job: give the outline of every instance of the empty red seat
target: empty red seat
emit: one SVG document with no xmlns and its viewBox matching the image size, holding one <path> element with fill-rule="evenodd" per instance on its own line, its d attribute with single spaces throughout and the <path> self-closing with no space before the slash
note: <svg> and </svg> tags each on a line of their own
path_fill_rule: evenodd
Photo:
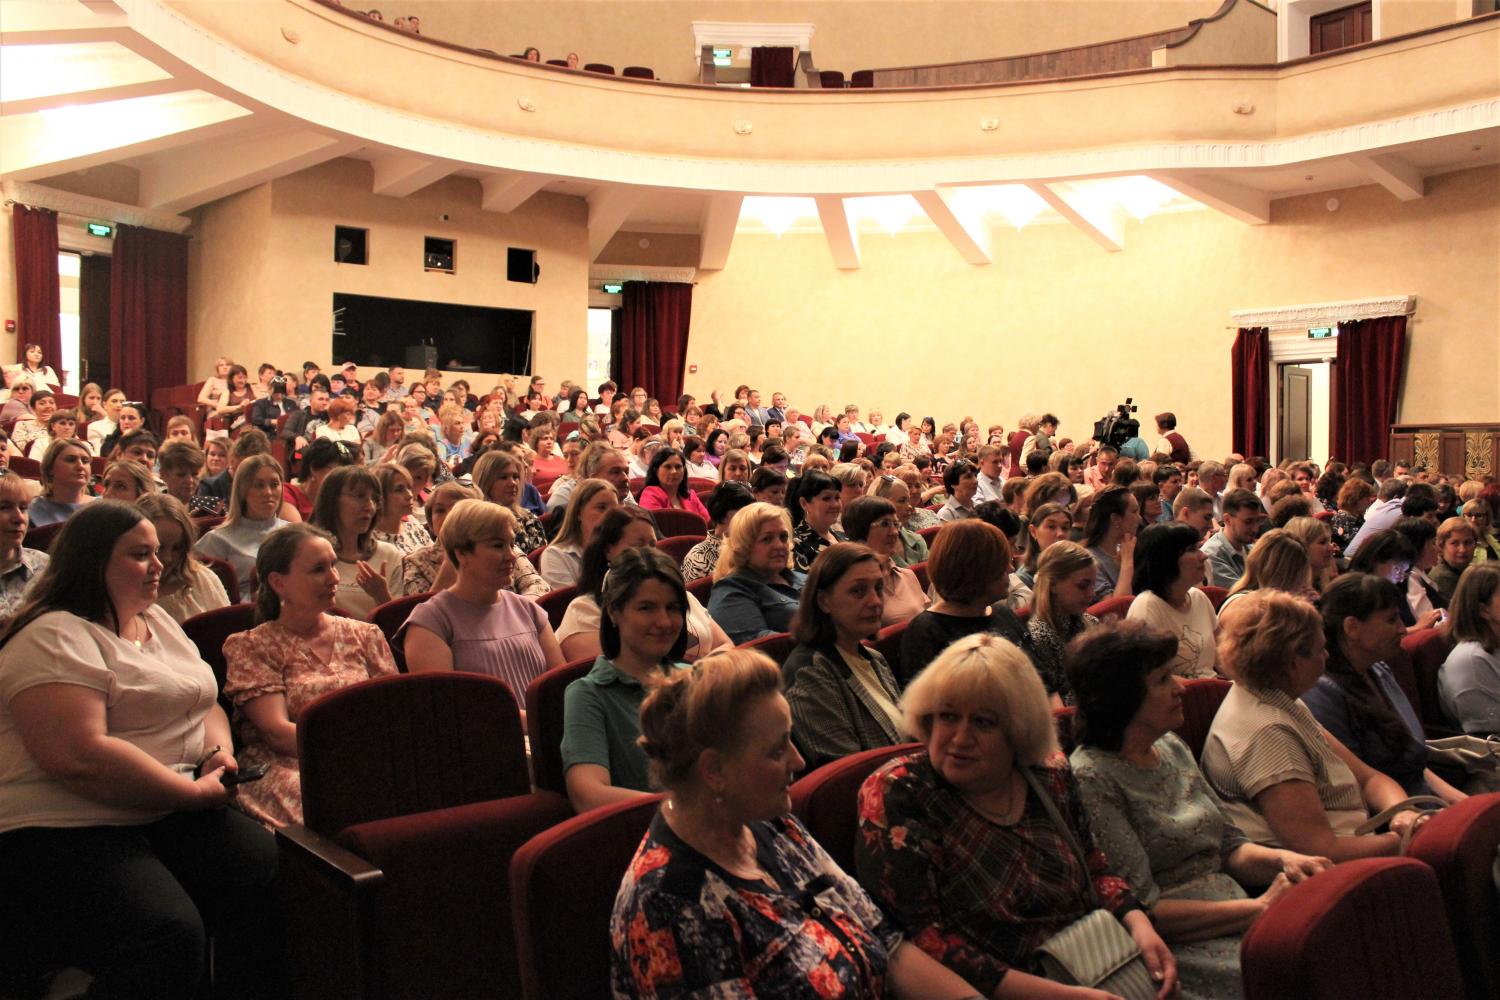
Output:
<svg viewBox="0 0 1500 1000">
<path fill-rule="evenodd" d="M 1089 607 L 1087 612 L 1100 619 L 1111 618 L 1123 619 L 1133 601 L 1134 597 L 1109 597 Z"/>
<path fill-rule="evenodd" d="M 657 542 L 656 547 L 674 562 L 680 565 L 690 551 L 704 540 L 704 536 L 700 535 L 683 534 L 663 538 Z"/>
<path fill-rule="evenodd" d="M 1292 887 L 1251 925 L 1241 942 L 1241 966 L 1245 1000 L 1369 1000 L 1373 998 L 1456 998 L 1462 996 L 1462 983 L 1446 913 L 1436 877 L 1429 865 L 1411 858 L 1382 858 L 1347 861 Z"/>
<path fill-rule="evenodd" d="M 693 511 L 672 509 L 660 509 L 649 512 L 662 536 L 683 536 L 692 535 L 701 540 L 707 534 L 708 524 L 702 517 Z"/>
<path fill-rule="evenodd" d="M 37 481 L 41 480 L 41 467 L 39 459 L 22 456 L 16 456 L 9 459 L 8 465 L 11 471 L 25 478 Z"/>
<path fill-rule="evenodd" d="M 792 810 L 841 868 L 850 873 L 854 870 L 853 855 L 858 825 L 857 797 L 860 787 L 875 770 L 894 757 L 921 749 L 921 743 L 912 743 L 860 752 L 829 763 L 797 780 L 791 788 Z"/>
<path fill-rule="evenodd" d="M 565 59 L 549 59 L 545 61 L 547 65 L 562 67 L 567 68 L 568 64 Z"/>
<path fill-rule="evenodd" d="M 861 70 L 859 71 L 854 71 L 851 75 L 849 86 L 852 88 L 873 88 L 874 84 L 874 70 Z"/>
<path fill-rule="evenodd" d="M 237 575 L 233 566 L 225 560 L 210 557 L 198 556 L 199 561 L 216 575 L 224 587 L 226 594 L 232 602 L 237 601 L 239 594 L 239 587 Z"/>
<path fill-rule="evenodd" d="M 232 604 L 226 607 L 214 609 L 192 617 L 182 623 L 183 631 L 198 650 L 199 655 L 213 670 L 219 689 L 223 690 L 228 667 L 222 649 L 225 640 L 231 635 L 251 629 L 254 625 L 254 606 L 250 604 Z"/>
<path fill-rule="evenodd" d="M 377 607 L 371 612 L 370 621 L 380 629 L 390 647 L 396 664 L 400 672 L 404 673 L 408 670 L 404 653 L 404 641 L 398 642 L 397 635 L 416 607 L 432 597 L 432 592 L 398 597 Z"/>
<path fill-rule="evenodd" d="M 658 809 L 662 796 L 648 796 L 619 802 L 584 813 L 540 833 L 515 852 L 509 867 L 514 945 L 520 970 L 521 994 L 526 1000 L 563 1000 L 610 996 L 611 945 L 609 927 L 617 892 L 628 867 Z M 514 995 L 496 991 L 491 996 Z"/>
<path fill-rule="evenodd" d="M 549 622 L 555 631 L 560 626 L 568 605 L 578 593 L 576 586 L 568 586 L 555 589 L 537 598 L 537 603 L 547 614 Z"/>
<path fill-rule="evenodd" d="M 820 84 L 823 89 L 843 89 L 845 86 L 845 77 L 843 71 L 827 70 L 819 71 Z"/>
<path fill-rule="evenodd" d="M 1408 855 L 1433 867 L 1442 893 L 1468 997 L 1478 1000 L 1500 1000 L 1500 901 L 1493 875 L 1497 846 L 1500 842 L 1500 794 L 1478 795 L 1444 809 L 1428 821 L 1409 846 Z"/>
<path fill-rule="evenodd" d="M 626 78 L 655 80 L 654 72 L 650 67 L 638 66 L 628 66 L 623 68 L 621 75 Z"/>
<path fill-rule="evenodd" d="M 599 63 L 589 63 L 584 66 L 585 71 L 602 74 L 612 75 L 616 74 L 613 65 Z"/>
<path fill-rule="evenodd" d="M 566 794 L 565 773 L 560 753 L 564 721 L 564 694 L 568 685 L 588 673 L 595 661 L 592 656 L 551 669 L 532 680 L 525 691 L 524 700 L 526 711 L 533 780 L 536 788 Z"/>
<path fill-rule="evenodd" d="M 698 494 L 710 493 L 716 488 L 718 484 L 716 480 L 697 477 L 691 477 L 688 481 L 689 488 Z"/>
</svg>

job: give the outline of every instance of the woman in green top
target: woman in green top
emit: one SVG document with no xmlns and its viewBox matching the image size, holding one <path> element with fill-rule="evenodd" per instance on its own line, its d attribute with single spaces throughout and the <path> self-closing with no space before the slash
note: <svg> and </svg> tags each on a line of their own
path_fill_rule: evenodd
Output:
<svg viewBox="0 0 1500 1000">
<path fill-rule="evenodd" d="M 623 550 L 612 562 L 601 591 L 600 654 L 589 674 L 571 683 L 565 692 L 562 755 L 568 797 L 578 812 L 650 792 L 647 762 L 637 742 L 640 735 L 639 708 L 646 695 L 679 669 L 688 640 L 686 621 L 687 596 L 680 572 L 669 557 L 652 547 Z"/>
</svg>

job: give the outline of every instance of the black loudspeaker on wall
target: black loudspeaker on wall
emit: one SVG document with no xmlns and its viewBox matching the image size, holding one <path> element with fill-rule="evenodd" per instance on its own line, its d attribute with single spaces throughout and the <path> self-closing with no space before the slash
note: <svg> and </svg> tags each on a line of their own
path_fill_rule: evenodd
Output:
<svg viewBox="0 0 1500 1000">
<path fill-rule="evenodd" d="M 435 345 L 429 344 L 416 344 L 405 347 L 405 365 L 406 369 L 423 370 L 437 367 L 438 353 Z"/>
<path fill-rule="evenodd" d="M 507 280 L 512 282 L 529 283 L 534 284 L 538 281 L 540 273 L 540 266 L 536 263 L 536 250 L 511 247 L 507 252 Z"/>
</svg>

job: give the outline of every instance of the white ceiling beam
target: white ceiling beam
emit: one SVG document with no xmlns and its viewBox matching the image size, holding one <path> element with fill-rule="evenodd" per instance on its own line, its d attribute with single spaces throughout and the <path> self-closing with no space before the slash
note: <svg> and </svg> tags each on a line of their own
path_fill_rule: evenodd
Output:
<svg viewBox="0 0 1500 1000">
<path fill-rule="evenodd" d="M 1029 181 L 1026 185 L 1060 215 L 1079 229 L 1092 240 L 1108 252 L 1118 252 L 1124 248 L 1124 212 L 1117 206 L 1108 206 L 1100 204 L 1088 204 L 1071 190 L 1066 196 L 1051 184 Z"/>
<path fill-rule="evenodd" d="M 62 44 L 83 42 L 123 40 L 130 32 L 126 15 L 117 9 L 102 16 L 83 4 L 48 0 L 5 0 L 0 18 L 0 45 Z"/>
<path fill-rule="evenodd" d="M 819 195 L 814 199 L 825 236 L 836 267 L 845 270 L 857 269 L 861 266 L 858 231 L 849 216 L 842 195 Z"/>
<path fill-rule="evenodd" d="M 1185 175 L 1169 172 L 1153 172 L 1146 175 L 1183 195 L 1249 225 L 1266 225 L 1271 220 L 1270 194 L 1220 178 L 1201 174 Z"/>
<path fill-rule="evenodd" d="M 334 138 L 308 130 L 278 134 L 237 137 L 226 142 L 200 143 L 142 168 L 140 179 L 140 202 L 147 207 L 178 213 L 353 152 L 359 147 L 355 140 Z"/>
<path fill-rule="evenodd" d="M 191 92 L 0 118 L 0 173 L 17 180 L 33 180 L 225 137 L 248 128 L 250 112 L 211 95 Z"/>
<path fill-rule="evenodd" d="M 989 231 L 982 219 L 973 218 L 969 219 L 961 218 L 952 205 L 953 193 L 948 189 L 934 189 L 913 192 L 914 197 L 925 213 L 967 262 L 977 266 L 988 265 L 993 261 Z"/>
<path fill-rule="evenodd" d="M 622 226 L 642 197 L 641 191 L 636 188 L 610 185 L 597 188 L 588 196 L 589 261 L 595 260 Z"/>
<path fill-rule="evenodd" d="M 406 197 L 442 179 L 455 171 L 458 167 L 444 160 L 437 160 L 426 157 L 398 153 L 380 156 L 372 160 L 373 172 L 373 194 L 395 197 Z"/>
<path fill-rule="evenodd" d="M 1349 157 L 1350 161 L 1358 167 L 1373 181 L 1383 187 L 1401 201 L 1412 201 L 1425 197 L 1425 179 L 1419 171 L 1404 159 L 1394 155 L 1354 154 Z"/>
<path fill-rule="evenodd" d="M 486 211 L 507 214 L 514 211 L 555 178 L 547 175 L 511 173 L 486 175 L 481 181 L 482 193 L 481 207 Z"/>
<path fill-rule="evenodd" d="M 187 89 L 182 82 L 168 77 L 163 79 L 144 80 L 109 86 L 104 86 L 64 93 L 39 96 L 17 100 L 0 100 L 0 115 L 9 116 L 25 114 L 66 106 L 78 106 L 178 93 Z"/>
<path fill-rule="evenodd" d="M 726 266 L 743 204 L 743 195 L 715 194 L 707 197 L 701 219 L 700 253 L 699 268 L 703 270 L 721 270 Z"/>
</svg>

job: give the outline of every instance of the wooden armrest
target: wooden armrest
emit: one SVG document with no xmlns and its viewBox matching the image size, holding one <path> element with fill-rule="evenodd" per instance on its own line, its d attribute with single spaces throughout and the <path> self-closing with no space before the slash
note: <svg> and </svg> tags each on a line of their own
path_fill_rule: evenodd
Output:
<svg viewBox="0 0 1500 1000">
<path fill-rule="evenodd" d="M 382 995 L 379 984 L 379 964 L 373 951 L 378 937 L 373 911 L 375 894 L 384 880 L 383 871 L 324 836 L 299 824 L 276 830 L 280 867 L 278 878 L 288 917 L 288 944 L 287 965 L 292 987 L 292 1000 L 371 1000 Z"/>
<path fill-rule="evenodd" d="M 279 845 L 284 852 L 290 852 L 309 860 L 349 888 L 363 889 L 372 886 L 383 878 L 383 871 L 330 839 L 300 824 L 282 827 L 275 830 Z"/>
</svg>

